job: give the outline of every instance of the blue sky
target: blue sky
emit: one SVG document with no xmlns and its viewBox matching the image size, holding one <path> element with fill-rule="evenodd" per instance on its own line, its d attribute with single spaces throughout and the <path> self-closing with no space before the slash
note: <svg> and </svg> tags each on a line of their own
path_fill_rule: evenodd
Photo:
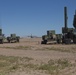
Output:
<svg viewBox="0 0 76 75">
<path fill-rule="evenodd" d="M 73 17 L 75 12 L 76 6 L 76 0 L 0 0 L 0 26 L 3 30 L 3 35 L 4 33 L 7 37 L 8 36 L 12 33 L 15 33 L 20 36 L 25 36 L 29 35 L 33 34 L 31 35 L 41 36 L 47 33 L 45 32 L 48 30 L 56 30 L 56 33 L 62 33 L 62 28 L 64 25 L 64 6 L 67 6 L 68 12 L 68 27 L 73 27 Z"/>
</svg>

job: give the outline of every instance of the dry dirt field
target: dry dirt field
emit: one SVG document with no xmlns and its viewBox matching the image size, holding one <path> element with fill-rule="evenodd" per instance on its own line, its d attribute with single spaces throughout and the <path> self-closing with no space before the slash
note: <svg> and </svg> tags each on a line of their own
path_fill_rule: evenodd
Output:
<svg viewBox="0 0 76 75">
<path fill-rule="evenodd" d="M 74 44 L 68 45 L 62 44 L 64 45 L 60 44 L 53 44 L 41 45 L 41 38 L 22 38 L 19 43 L 8 43 L 0 44 L 0 75 L 76 75 L 76 45 Z"/>
</svg>

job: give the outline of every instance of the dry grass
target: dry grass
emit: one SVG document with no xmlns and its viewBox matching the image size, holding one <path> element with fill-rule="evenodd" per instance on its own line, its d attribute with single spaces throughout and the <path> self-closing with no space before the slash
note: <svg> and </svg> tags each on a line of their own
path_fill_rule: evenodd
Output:
<svg viewBox="0 0 76 75">
<path fill-rule="evenodd" d="M 21 57 L 7 56 L 0 56 L 0 75 L 7 75 L 10 73 L 8 72 L 13 72 L 18 70 L 19 69 L 25 70 L 27 68 L 33 70 L 40 70 L 46 73 L 48 73 L 54 75 L 59 75 L 60 71 L 66 69 L 64 68 L 69 68 L 73 66 L 74 66 L 74 62 L 73 64 L 69 61 L 66 59 L 53 60 L 49 60 L 48 63 L 35 64 L 30 62 L 31 60 L 35 60 L 34 59 L 26 57 L 21 58 Z"/>
<path fill-rule="evenodd" d="M 20 49 L 25 50 L 29 50 L 33 47 L 29 46 L 17 46 L 13 47 L 3 46 L 4 47 L 0 47 L 1 48 L 12 49 L 16 49 L 14 50 Z"/>
<path fill-rule="evenodd" d="M 47 45 L 46 46 L 41 46 L 41 47 L 39 47 L 40 45 L 37 46 L 29 46 L 29 45 L 28 46 L 22 46 L 22 45 L 19 45 L 19 46 L 14 46 L 14 47 L 11 47 L 11 46 L 2 46 L 2 47 L 0 47 L 0 48 L 6 48 L 6 49 L 15 49 L 15 50 L 41 50 L 42 51 L 43 50 L 44 51 L 44 50 L 54 50 L 54 51 L 60 51 L 60 52 L 72 52 L 72 53 L 75 53 L 76 52 L 76 47 L 75 46 L 68 45 L 69 47 L 66 48 L 66 47 L 63 45 L 62 46 L 56 46 L 56 45 L 55 46 L 54 45 L 48 47 Z M 71 46 L 71 47 L 70 46 Z"/>
<path fill-rule="evenodd" d="M 28 64 L 30 60 L 34 60 L 32 58 L 24 57 L 23 58 L 19 57 L 9 56 L 0 56 L 0 75 L 5 75 L 9 73 L 10 72 L 18 70 L 21 66 L 28 62 Z"/>
<path fill-rule="evenodd" d="M 43 70 L 52 75 L 59 75 L 61 69 L 62 71 L 63 69 L 72 67 L 72 65 L 68 60 L 64 59 L 60 59 L 58 60 L 49 60 L 47 64 L 41 64 L 38 69 L 41 70 Z"/>
<path fill-rule="evenodd" d="M 40 39 L 36 38 L 34 40 L 34 38 L 32 39 L 28 38 L 30 39 L 26 38 L 28 39 L 20 39 L 23 40 L 19 42 L 21 43 L 10 43 L 12 44 L 7 43 L 9 44 L 5 43 L 0 45 L 0 75 L 9 75 L 10 71 L 12 73 L 17 71 L 21 71 L 19 70 L 26 72 L 24 71 L 27 71 L 28 68 L 29 71 L 33 71 L 33 73 L 31 74 L 30 75 L 46 75 L 50 74 L 48 75 L 75 75 L 76 73 L 76 46 L 75 44 L 73 45 L 74 44 L 70 45 L 65 45 L 59 44 L 59 45 L 57 44 L 53 45 L 47 44 L 49 45 L 41 45 L 40 43 L 41 39 L 39 38 Z M 29 75 L 29 74 L 26 73 L 28 72 L 25 73 L 27 74 L 18 74 L 16 72 L 15 75 Z M 39 72 L 44 72 L 43 74 L 37 73 Z M 35 70 L 37 72 L 34 74 Z M 5 56 L 6 54 L 8 56 Z M 4 56 L 2 56 L 3 54 Z"/>
<path fill-rule="evenodd" d="M 69 48 L 61 47 L 56 47 L 52 46 L 54 47 L 46 47 L 41 50 L 51 50 L 63 52 L 72 52 L 72 53 L 76 52 L 76 51 L 75 47 L 71 47 L 69 50 Z"/>
</svg>

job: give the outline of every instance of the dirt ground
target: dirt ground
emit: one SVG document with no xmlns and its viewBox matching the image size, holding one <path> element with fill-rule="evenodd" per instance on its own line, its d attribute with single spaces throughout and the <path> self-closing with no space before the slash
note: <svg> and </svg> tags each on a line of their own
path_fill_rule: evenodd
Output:
<svg viewBox="0 0 76 75">
<path fill-rule="evenodd" d="M 21 38 L 19 43 L 8 43 L 0 44 L 0 55 L 8 56 L 12 56 L 25 57 L 34 58 L 32 59 L 35 59 L 30 62 L 36 64 L 44 63 L 48 63 L 49 60 L 51 59 L 51 60 L 66 59 L 70 61 L 71 63 L 75 63 L 73 64 L 75 65 L 70 68 L 66 68 L 60 71 L 59 75 L 76 75 L 76 65 L 75 67 L 76 63 L 76 45 L 74 44 L 69 45 L 61 44 L 55 44 L 41 45 L 41 38 Z M 40 71 L 35 70 L 33 71 L 34 70 L 27 71 L 26 69 L 23 71 L 17 70 L 17 71 L 9 73 L 9 75 L 54 75 L 52 74 L 47 73 Z"/>
</svg>

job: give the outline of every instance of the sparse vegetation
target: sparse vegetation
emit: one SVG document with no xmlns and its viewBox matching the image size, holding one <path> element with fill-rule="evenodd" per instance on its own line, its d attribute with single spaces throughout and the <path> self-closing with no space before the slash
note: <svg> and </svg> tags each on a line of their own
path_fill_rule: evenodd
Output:
<svg viewBox="0 0 76 75">
<path fill-rule="evenodd" d="M 0 75 L 5 75 L 10 72 L 13 71 L 15 71 L 25 64 L 26 64 L 27 61 L 29 63 L 30 60 L 34 60 L 32 58 L 24 57 L 23 58 L 19 57 L 9 56 L 0 56 Z"/>
<path fill-rule="evenodd" d="M 66 59 L 50 60 L 49 59 L 48 63 L 35 64 L 30 62 L 31 60 L 35 60 L 34 59 L 27 57 L 22 57 L 24 58 L 19 57 L 7 56 L 0 56 L 0 75 L 5 75 L 9 73 L 9 72 L 13 72 L 21 68 L 25 69 L 26 68 L 27 68 L 31 70 L 31 69 L 34 70 L 40 70 L 53 75 L 58 75 L 60 72 L 60 70 L 64 70 L 63 69 L 72 67 L 73 65 L 71 62 Z"/>
<path fill-rule="evenodd" d="M 57 45 L 46 46 L 48 45 L 40 47 L 38 46 L 28 46 L 30 45 L 24 46 L 20 45 L 18 46 L 1 46 L 0 48 L 12 49 L 19 50 L 42 50 L 40 51 L 45 50 L 50 50 L 51 52 L 51 50 L 63 52 L 67 52 L 76 53 L 76 46 L 74 45 L 67 45 L 67 47 L 64 46 L 66 45 L 62 45 L 58 46 L 60 45 L 56 46 Z"/>
<path fill-rule="evenodd" d="M 19 49 L 26 50 L 31 49 L 31 46 L 17 46 L 13 47 L 0 47 L 1 48 L 12 49 L 17 49 L 15 50 Z"/>
<path fill-rule="evenodd" d="M 63 60 L 59 59 L 59 60 L 54 61 L 56 60 L 51 60 L 47 62 L 49 63 L 40 65 L 38 69 L 40 70 L 44 70 L 53 75 L 57 75 L 61 69 L 62 70 L 65 69 L 67 66 L 68 68 L 72 66 L 72 65 L 68 60 L 64 59 Z"/>
<path fill-rule="evenodd" d="M 76 51 L 75 47 L 73 47 L 69 49 L 70 48 L 60 47 L 55 47 L 51 46 L 53 47 L 46 47 L 41 50 L 51 50 L 63 52 L 72 52 L 72 53 L 76 52 Z"/>
<path fill-rule="evenodd" d="M 32 72 L 32 75 L 46 75 L 44 74 L 49 75 L 47 74 L 52 75 L 75 75 L 76 73 L 76 58 L 75 60 L 76 54 L 76 46 L 74 45 L 60 45 L 62 44 L 56 45 L 58 44 L 52 45 L 44 45 L 38 44 L 38 43 L 34 41 L 32 45 L 32 42 L 29 43 L 29 39 L 28 42 L 26 41 L 27 42 L 26 44 L 24 40 L 23 43 L 9 44 L 6 43 L 2 45 L 0 45 L 0 55 L 1 53 L 0 58 L 0 75 L 10 75 L 14 73 L 17 75 L 19 74 L 17 74 L 19 71 L 20 75 L 21 75 L 22 72 L 28 72 L 25 74 L 29 73 L 31 74 Z M 13 53 L 13 54 L 10 52 L 16 52 L 15 54 Z M 3 55 L 8 55 L 6 56 L 1 56 Z M 52 53 L 56 52 L 55 53 L 55 54 Z M 8 52 L 9 50 L 9 54 Z M 23 51 L 20 51 L 21 50 Z M 18 52 L 19 51 L 21 52 Z M 20 57 L 17 57 L 18 56 Z M 67 59 L 64 59 L 65 58 Z"/>
</svg>

